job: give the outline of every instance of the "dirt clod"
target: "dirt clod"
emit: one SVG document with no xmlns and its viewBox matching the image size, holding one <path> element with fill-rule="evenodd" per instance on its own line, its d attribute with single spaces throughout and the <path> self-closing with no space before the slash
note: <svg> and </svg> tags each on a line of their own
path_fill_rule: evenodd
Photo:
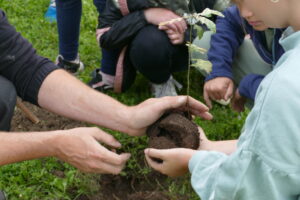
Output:
<svg viewBox="0 0 300 200">
<path fill-rule="evenodd" d="M 184 112 L 176 111 L 172 111 L 164 115 L 147 129 L 147 134 L 149 137 L 149 147 L 159 149 L 179 148 L 183 148 L 198 149 L 200 142 L 199 133 L 197 125 L 193 121 L 192 123 L 191 117 L 188 113 Z"/>
</svg>

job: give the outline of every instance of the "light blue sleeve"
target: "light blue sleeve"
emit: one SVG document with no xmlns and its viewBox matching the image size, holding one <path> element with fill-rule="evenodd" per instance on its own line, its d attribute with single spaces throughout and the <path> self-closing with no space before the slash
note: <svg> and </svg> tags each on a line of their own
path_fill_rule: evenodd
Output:
<svg viewBox="0 0 300 200">
<path fill-rule="evenodd" d="M 244 131 L 239 139 L 237 151 L 229 156 L 218 152 L 200 151 L 193 156 L 189 163 L 189 168 L 192 175 L 191 180 L 193 187 L 202 200 L 299 200 L 300 190 L 300 100 L 300 91 L 299 87 L 300 83 L 299 51 L 293 56 L 286 54 L 284 66 L 275 70 L 269 74 L 260 86 L 254 107 L 247 118 Z"/>
<path fill-rule="evenodd" d="M 275 169 L 269 166 L 257 155 L 252 152 L 244 150 L 237 152 L 233 155 L 227 156 L 221 153 L 201 151 L 193 156 L 189 163 L 189 168 L 192 175 L 191 182 L 194 189 L 201 198 L 201 200 L 299 200 L 300 186 L 300 173 L 287 173 L 283 171 Z"/>
</svg>

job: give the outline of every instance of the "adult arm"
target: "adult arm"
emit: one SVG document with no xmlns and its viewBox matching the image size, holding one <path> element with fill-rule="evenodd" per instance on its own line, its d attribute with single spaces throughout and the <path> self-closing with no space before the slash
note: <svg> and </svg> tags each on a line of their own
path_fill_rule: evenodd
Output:
<svg viewBox="0 0 300 200">
<path fill-rule="evenodd" d="M 29 42 L 20 35 L 20 33 L 16 32 L 15 28 L 8 23 L 5 13 L 0 9 L 0 74 L 5 77 L 13 83 L 16 88 L 18 95 L 23 99 L 32 103 L 37 104 L 37 101 L 36 101 L 39 89 L 42 82 L 47 75 L 57 68 L 51 61 L 45 58 L 41 57 L 37 55 L 35 50 Z"/>
<path fill-rule="evenodd" d="M 2 143 L 0 147 L 0 166 L 3 165 L 28 160 L 45 157 L 54 156 L 71 164 L 82 171 L 86 172 L 109 173 L 118 174 L 123 168 L 126 162 L 129 158 L 131 154 L 124 153 L 119 155 L 108 150 L 97 142 L 103 143 L 113 148 L 117 148 L 121 146 L 113 137 L 97 128 L 76 128 L 76 129 L 42 132 L 14 133 L 10 133 L 0 132 L 0 139 Z"/>
<path fill-rule="evenodd" d="M 143 134 L 148 126 L 156 121 L 166 110 L 179 108 L 180 109 L 190 109 L 193 114 L 200 116 L 206 119 L 212 119 L 211 115 L 208 113 L 208 109 L 205 105 L 190 97 L 182 96 L 158 98 L 152 98 L 147 100 L 136 106 L 127 106 L 119 102 L 107 95 L 98 92 L 90 88 L 63 70 L 56 70 L 47 76 L 42 85 L 38 97 L 38 101 L 40 106 L 58 114 L 81 121 L 85 121 L 94 124 L 134 135 L 139 135 Z"/>
</svg>

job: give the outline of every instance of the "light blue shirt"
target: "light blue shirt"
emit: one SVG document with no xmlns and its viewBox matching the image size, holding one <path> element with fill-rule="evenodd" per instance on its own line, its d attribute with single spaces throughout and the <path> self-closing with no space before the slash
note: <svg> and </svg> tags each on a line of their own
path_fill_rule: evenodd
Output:
<svg viewBox="0 0 300 200">
<path fill-rule="evenodd" d="M 245 124 L 245 128 L 239 139 L 237 151 L 229 156 L 222 153 L 209 151 L 200 151 L 193 156 L 189 163 L 189 168 L 192 175 L 192 185 L 195 190 L 202 200 L 300 200 L 300 30 L 279 41 L 286 52 L 280 59 L 272 72 L 268 74 L 259 87 L 257 93 L 254 107 L 248 116 Z"/>
</svg>

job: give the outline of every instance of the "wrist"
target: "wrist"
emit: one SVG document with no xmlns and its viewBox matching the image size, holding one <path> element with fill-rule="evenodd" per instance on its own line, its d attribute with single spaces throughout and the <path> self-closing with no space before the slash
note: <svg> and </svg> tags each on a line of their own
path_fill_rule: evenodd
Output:
<svg viewBox="0 0 300 200">
<path fill-rule="evenodd" d="M 133 136 L 137 135 L 138 130 L 134 127 L 136 126 L 135 113 L 133 109 L 129 106 L 124 105 L 121 109 L 118 110 L 117 119 L 119 119 L 119 131 L 126 133 L 131 136 Z"/>
<path fill-rule="evenodd" d="M 65 140 L 64 138 L 66 137 L 66 131 L 68 131 L 69 130 L 65 130 L 63 131 L 55 131 L 49 132 L 47 140 L 46 140 L 44 145 L 48 147 L 47 151 L 48 151 L 49 156 L 55 157 L 59 157 L 61 151 L 62 141 L 65 141 L 63 143 L 67 142 Z"/>
</svg>

